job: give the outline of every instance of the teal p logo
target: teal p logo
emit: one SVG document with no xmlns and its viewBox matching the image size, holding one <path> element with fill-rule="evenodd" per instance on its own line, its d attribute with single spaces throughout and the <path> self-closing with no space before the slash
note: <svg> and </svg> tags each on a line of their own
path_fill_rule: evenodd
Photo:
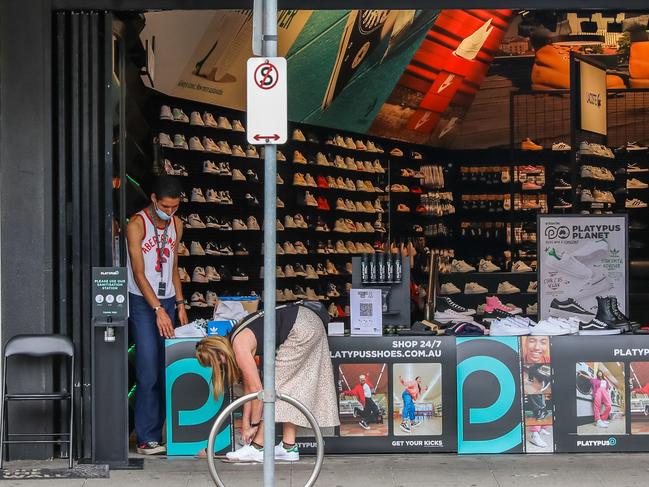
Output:
<svg viewBox="0 0 649 487">
<path fill-rule="evenodd" d="M 458 338 L 457 342 L 458 446 L 458 453 L 497 453 L 522 451 L 522 441 L 523 429 L 521 419 L 520 370 L 519 345 L 517 337 L 490 337 L 488 338 Z"/>
<path fill-rule="evenodd" d="M 617 442 L 616 438 L 614 437 L 610 437 L 608 441 L 609 442 L 609 446 L 616 446 Z"/>
<path fill-rule="evenodd" d="M 166 398 L 167 420 L 167 455 L 195 455 L 206 446 L 210 430 L 217 415 L 226 405 L 223 395 L 216 401 L 211 392 L 211 369 L 202 367 L 194 356 L 197 339 L 188 339 L 184 340 L 171 340 L 166 342 Z M 221 451 L 230 445 L 230 425 L 227 421 L 226 426 L 218 433 L 215 444 L 215 452 Z"/>
</svg>

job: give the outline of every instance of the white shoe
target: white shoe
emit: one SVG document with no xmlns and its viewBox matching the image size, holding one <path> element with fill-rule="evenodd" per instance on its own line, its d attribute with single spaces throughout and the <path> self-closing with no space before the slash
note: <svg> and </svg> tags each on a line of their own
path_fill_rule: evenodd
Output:
<svg viewBox="0 0 649 487">
<path fill-rule="evenodd" d="M 457 49 L 453 51 L 453 55 L 460 57 L 469 61 L 473 61 L 477 56 L 492 31 L 494 27 L 491 26 L 492 18 L 490 18 L 480 27 L 469 36 L 462 40 Z"/>
<path fill-rule="evenodd" d="M 529 272 L 533 272 L 533 269 L 526 264 L 522 261 L 516 261 L 512 266 L 512 272 L 516 273 Z"/>
<path fill-rule="evenodd" d="M 158 140 L 161 146 L 166 147 L 174 147 L 174 144 L 171 139 L 169 135 L 161 132 L 158 136 Z"/>
<path fill-rule="evenodd" d="M 490 335 L 495 336 L 518 336 L 529 335 L 531 331 L 530 330 L 529 321 L 513 318 L 502 319 L 493 321 L 490 326 Z"/>
<path fill-rule="evenodd" d="M 204 123 L 202 118 L 199 112 L 195 111 L 192 111 L 190 115 L 190 125 L 195 126 L 204 126 Z"/>
<path fill-rule="evenodd" d="M 451 264 L 452 272 L 462 272 L 460 273 L 472 272 L 476 271 L 475 267 L 472 266 L 468 264 L 463 260 L 456 260 L 454 258 Z"/>
<path fill-rule="evenodd" d="M 529 440 L 532 444 L 541 448 L 545 448 L 548 446 L 546 442 L 542 439 L 539 433 L 540 432 L 534 431 L 536 432 L 533 432 Z"/>
<path fill-rule="evenodd" d="M 263 450 L 259 450 L 250 445 L 245 445 L 233 452 L 226 453 L 226 457 L 228 461 L 235 462 L 258 463 L 262 463 L 264 454 Z"/>
<path fill-rule="evenodd" d="M 571 150 L 571 146 L 563 142 L 558 142 L 560 143 L 553 143 L 552 146 L 552 150 L 555 151 L 569 151 Z"/>
<path fill-rule="evenodd" d="M 626 185 L 627 189 L 645 189 L 649 187 L 649 185 L 635 178 L 634 178 L 627 180 L 627 181 Z"/>
<path fill-rule="evenodd" d="M 602 428 L 608 428 L 609 424 L 600 419 L 596 422 L 596 426 Z"/>
<path fill-rule="evenodd" d="M 543 254 L 543 263 L 550 269 L 559 273 L 559 275 L 569 275 L 584 280 L 590 280 L 592 276 L 591 270 L 571 255 L 569 256 L 563 255 L 559 256 L 554 248 L 551 248 Z"/>
<path fill-rule="evenodd" d="M 295 462 L 299 461 L 299 451 L 296 444 L 291 450 L 286 450 L 282 441 L 274 448 L 275 459 L 283 461 Z"/>
<path fill-rule="evenodd" d="M 500 271 L 501 269 L 490 261 L 485 259 L 481 259 L 479 263 L 478 271 L 481 272 L 493 272 Z"/>
<path fill-rule="evenodd" d="M 599 260 L 609 255 L 609 246 L 606 240 L 590 240 L 583 246 L 572 253 L 573 257 L 583 263 Z"/>
<path fill-rule="evenodd" d="M 162 105 L 161 107 L 160 114 L 160 119 L 163 120 L 173 120 L 173 116 L 170 107 L 166 105 Z"/>
<path fill-rule="evenodd" d="M 555 321 L 542 320 L 530 329 L 532 335 L 549 336 L 563 335 L 567 335 L 571 334 L 571 330 L 569 325 L 563 325 Z"/>
</svg>

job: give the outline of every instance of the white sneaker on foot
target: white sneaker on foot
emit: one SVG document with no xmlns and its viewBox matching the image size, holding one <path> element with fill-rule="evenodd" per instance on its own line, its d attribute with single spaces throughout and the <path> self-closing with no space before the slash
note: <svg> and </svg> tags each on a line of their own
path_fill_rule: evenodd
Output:
<svg viewBox="0 0 649 487">
<path fill-rule="evenodd" d="M 228 461 L 235 462 L 258 463 L 263 463 L 263 450 L 259 450 L 250 445 L 245 445 L 233 452 L 226 453 L 226 457 Z"/>
</svg>

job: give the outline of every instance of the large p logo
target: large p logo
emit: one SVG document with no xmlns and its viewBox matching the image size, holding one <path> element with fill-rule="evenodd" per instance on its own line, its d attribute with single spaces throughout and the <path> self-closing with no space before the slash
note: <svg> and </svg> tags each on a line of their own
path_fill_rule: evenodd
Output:
<svg viewBox="0 0 649 487">
<path fill-rule="evenodd" d="M 166 397 L 167 419 L 167 455 L 195 455 L 206 446 L 209 433 L 216 417 L 226 404 L 223 395 L 216 401 L 211 392 L 211 369 L 202 367 L 194 356 L 197 339 L 186 339 L 182 340 L 167 340 L 166 345 Z M 227 423 L 218 434 L 215 443 L 215 452 L 219 452 L 230 446 L 231 426 Z"/>
<path fill-rule="evenodd" d="M 457 347 L 458 453 L 486 453 L 523 452 L 522 406 L 520 388 L 520 370 L 519 343 L 517 337 L 483 337 L 478 338 L 457 338 Z"/>
</svg>

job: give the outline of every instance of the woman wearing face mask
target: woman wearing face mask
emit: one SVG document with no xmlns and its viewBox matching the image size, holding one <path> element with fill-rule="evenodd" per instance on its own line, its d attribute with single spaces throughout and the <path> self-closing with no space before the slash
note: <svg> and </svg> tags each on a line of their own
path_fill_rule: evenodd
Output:
<svg viewBox="0 0 649 487">
<path fill-rule="evenodd" d="M 155 181 L 150 205 L 131 217 L 126 230 L 128 247 L 129 330 L 135 342 L 135 365 L 137 392 L 135 400 L 135 427 L 137 438 L 137 452 L 143 454 L 156 454 L 166 452 L 162 442 L 162 428 L 165 420 L 164 379 L 165 362 L 164 339 L 174 337 L 173 321 L 177 313 L 181 325 L 188 322 L 177 264 L 177 247 L 182 237 L 183 229 L 181 220 L 174 215 L 179 206 L 182 188 L 177 180 L 168 176 L 162 176 Z"/>
<path fill-rule="evenodd" d="M 276 307 L 276 355 L 275 384 L 276 390 L 300 401 L 315 417 L 320 428 L 339 426 L 336 390 L 334 384 L 333 371 L 325 328 L 328 317 L 326 308 L 297 303 Z M 264 333 L 263 311 L 258 311 L 242 319 L 228 337 L 209 337 L 198 342 L 195 355 L 202 366 L 212 368 L 212 383 L 215 399 L 222 394 L 226 386 L 242 380 L 245 395 L 264 389 L 254 357 L 262 354 Z M 264 449 L 263 420 L 263 402 L 255 400 L 245 404 L 243 410 L 242 438 L 244 445 L 236 451 L 227 454 L 228 460 L 240 462 L 263 462 Z M 294 407 L 283 401 L 276 401 L 276 422 L 283 423 L 283 441 L 274 447 L 275 458 L 284 461 L 299 461 L 299 453 L 296 443 L 296 431 L 298 426 L 311 427 L 305 417 Z"/>
</svg>

